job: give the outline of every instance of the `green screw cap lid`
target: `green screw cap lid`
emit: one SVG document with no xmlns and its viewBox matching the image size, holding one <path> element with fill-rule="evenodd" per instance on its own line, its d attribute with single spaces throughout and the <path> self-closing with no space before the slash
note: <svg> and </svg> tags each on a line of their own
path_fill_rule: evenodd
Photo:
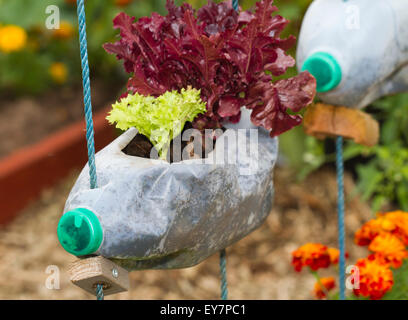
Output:
<svg viewBox="0 0 408 320">
<path fill-rule="evenodd" d="M 103 235 L 103 231 L 99 220 L 93 212 L 84 208 L 78 208 L 64 214 L 61 218 L 58 225 L 57 232 L 59 241 L 64 249 L 68 252 L 76 256 L 88 255 L 96 252 L 102 243 Z"/>
<path fill-rule="evenodd" d="M 317 85 L 316 90 L 319 92 L 326 92 L 336 88 L 341 81 L 342 77 L 342 71 L 340 66 L 335 58 L 330 54 L 326 52 L 317 52 L 308 57 L 303 64 L 302 71 L 309 71 L 316 79 Z"/>
</svg>

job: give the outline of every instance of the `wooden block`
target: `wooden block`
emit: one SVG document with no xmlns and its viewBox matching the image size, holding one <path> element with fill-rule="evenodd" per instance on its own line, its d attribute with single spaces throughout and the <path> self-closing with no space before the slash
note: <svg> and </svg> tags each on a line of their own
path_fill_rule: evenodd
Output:
<svg viewBox="0 0 408 320">
<path fill-rule="evenodd" d="M 104 296 L 121 292 L 128 291 L 129 287 L 129 279 L 128 272 L 111 261 L 101 256 L 96 257 L 93 257 L 79 260 L 72 263 L 69 267 L 68 274 L 69 272 L 71 282 L 86 291 L 96 296 L 96 286 L 101 283 L 104 287 Z"/>
<path fill-rule="evenodd" d="M 309 107 L 308 106 L 304 119 L 304 128 L 306 133 L 320 139 L 323 139 L 327 137 L 342 136 L 345 138 L 353 139 L 356 143 L 368 146 L 373 146 L 377 144 L 379 139 L 379 123 L 368 114 L 360 110 L 339 106 L 328 105 L 320 103 Z"/>
</svg>

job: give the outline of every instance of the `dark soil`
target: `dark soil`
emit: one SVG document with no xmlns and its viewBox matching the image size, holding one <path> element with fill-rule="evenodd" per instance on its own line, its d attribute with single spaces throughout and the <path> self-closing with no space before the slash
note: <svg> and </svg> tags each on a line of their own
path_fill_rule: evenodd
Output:
<svg viewBox="0 0 408 320">
<path fill-rule="evenodd" d="M 214 149 L 216 140 L 215 140 L 210 149 L 210 144 L 206 144 L 207 139 L 212 139 L 212 137 L 203 138 L 201 141 L 197 141 L 199 146 L 199 147 L 194 148 L 194 141 L 192 137 L 189 141 L 181 141 L 181 148 L 174 149 L 174 145 L 173 141 L 183 135 L 186 130 L 193 128 L 192 124 L 189 122 L 187 122 L 180 135 L 171 141 L 169 149 L 167 156 L 167 161 L 171 163 L 181 161 L 182 159 L 203 158 L 207 158 L 209 153 Z M 153 146 L 147 137 L 141 134 L 137 134 L 132 140 L 122 151 L 127 155 L 140 157 L 147 158 L 151 158 L 152 150 Z M 225 132 L 225 127 L 221 129 Z M 188 146 L 191 145 L 190 151 Z M 153 154 L 157 155 L 157 151 Z"/>
<path fill-rule="evenodd" d="M 126 154 L 132 156 L 147 158 L 149 158 L 151 150 L 153 147 L 152 143 L 151 143 L 147 137 L 139 133 L 131 140 L 131 141 L 122 151 Z"/>
</svg>

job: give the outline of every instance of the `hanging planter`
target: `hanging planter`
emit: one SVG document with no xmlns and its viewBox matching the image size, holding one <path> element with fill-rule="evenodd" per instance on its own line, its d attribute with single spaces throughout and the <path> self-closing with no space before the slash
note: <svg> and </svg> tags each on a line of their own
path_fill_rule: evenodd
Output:
<svg viewBox="0 0 408 320">
<path fill-rule="evenodd" d="M 336 163 L 338 194 L 338 239 L 340 252 L 339 265 L 339 299 L 344 300 L 346 296 L 345 225 L 345 209 L 343 176 L 344 172 L 343 153 L 343 138 L 352 139 L 357 143 L 371 147 L 379 142 L 379 123 L 368 114 L 361 110 L 380 97 L 408 90 L 408 66 L 407 33 L 408 13 L 405 0 L 391 0 L 377 1 L 373 7 L 373 2 L 368 0 L 346 1 L 318 0 L 311 4 L 303 20 L 297 50 L 298 69 L 307 70 L 316 78 L 318 97 L 324 102 L 307 109 L 304 124 L 306 133 L 321 138 L 336 136 Z M 372 41 L 371 34 L 376 34 L 376 42 Z M 378 24 L 379 17 L 383 23 Z"/>
<path fill-rule="evenodd" d="M 259 1 L 255 11 L 236 12 L 228 2 L 210 3 L 196 12 L 187 3 L 178 8 L 171 0 L 167 2 L 168 16 L 154 14 L 136 21 L 122 12 L 114 20 L 114 27 L 120 29 L 120 41 L 103 46 L 106 50 L 124 61 L 125 70 L 132 75 L 128 83 L 128 90 L 114 106 L 108 119 L 118 127 L 127 131 L 96 155 L 97 188 L 89 189 L 89 166 L 84 168 L 69 196 L 58 229 L 60 242 L 66 250 L 77 256 L 94 254 L 106 257 L 128 270 L 152 268 L 179 268 L 192 266 L 244 237 L 261 225 L 271 210 L 273 194 L 273 171 L 277 156 L 277 136 L 301 123 L 301 116 L 296 113 L 312 102 L 315 92 L 316 80 L 306 71 L 293 78 L 272 82 L 272 77 L 284 74 L 296 62 L 284 52 L 294 44 L 295 38 L 282 39 L 278 36 L 288 22 L 283 17 L 271 14 L 276 10 L 271 0 Z"/>
<path fill-rule="evenodd" d="M 373 2 L 368 0 L 359 0 L 352 4 L 342 1 L 323 0 L 312 2 L 302 23 L 297 50 L 298 70 L 307 70 L 316 78 L 318 96 L 324 103 L 307 110 L 304 125 L 307 133 L 319 138 L 330 136 L 340 136 L 353 139 L 356 143 L 371 146 L 377 145 L 379 138 L 379 125 L 373 117 L 362 110 L 380 97 L 408 91 L 408 40 L 407 31 L 408 19 L 407 2 L 403 0 L 391 0 L 379 1 L 373 9 Z M 371 41 L 371 34 L 376 34 L 376 41 Z M 376 23 L 381 18 L 382 24 Z"/>
</svg>

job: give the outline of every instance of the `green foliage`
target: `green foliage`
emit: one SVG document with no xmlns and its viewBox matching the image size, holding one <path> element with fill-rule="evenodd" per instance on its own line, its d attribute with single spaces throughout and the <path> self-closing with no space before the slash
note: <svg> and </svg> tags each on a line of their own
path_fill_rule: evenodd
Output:
<svg viewBox="0 0 408 320">
<path fill-rule="evenodd" d="M 76 10 L 76 3 L 70 4 L 64 0 L 43 0 L 39 1 L 15 0 L 0 0 L 0 25 L 14 24 L 23 27 L 28 35 L 28 42 L 23 51 L 8 54 L 0 53 L 0 91 L 9 94 L 35 94 L 40 93 L 56 85 L 53 80 L 49 70 L 51 65 L 56 62 L 64 63 L 68 71 L 67 85 L 80 82 L 81 73 L 80 66 Z M 126 81 L 126 76 L 115 57 L 107 54 L 102 48 L 103 43 L 114 41 L 117 31 L 112 28 L 112 20 L 119 12 L 124 11 L 129 15 L 137 18 L 149 15 L 154 11 L 165 14 L 165 1 L 159 0 L 144 1 L 140 0 L 133 0 L 129 5 L 122 7 L 115 5 L 115 0 L 86 0 L 86 7 L 88 43 L 88 51 L 92 77 L 104 78 L 105 82 Z M 303 14 L 311 0 L 275 0 L 275 4 L 279 9 L 278 13 L 290 19 L 291 22 L 284 32 L 284 36 L 291 34 L 297 34 Z M 74 33 L 71 37 L 64 39 L 54 39 L 52 30 L 46 30 L 45 23 L 48 16 L 44 10 L 50 5 L 55 5 L 59 7 L 61 21 L 67 22 L 74 28 Z M 240 6 L 245 10 L 254 6 L 257 0 L 239 0 Z M 197 8 L 205 4 L 208 0 L 187 0 L 193 7 Z M 290 77 L 296 74 L 296 68 L 291 68 L 285 77 Z M 184 0 L 175 0 L 179 5 Z M 294 55 L 295 47 L 289 52 Z M 21 14 L 23 11 L 30 14 Z"/>
<path fill-rule="evenodd" d="M 319 141 L 310 136 L 306 136 L 304 132 L 303 127 L 299 126 L 294 128 L 290 131 L 285 133 L 280 136 L 280 150 L 282 153 L 284 158 L 297 173 L 298 180 L 302 180 L 315 170 L 321 167 L 327 160 L 327 156 L 325 152 L 323 144 Z"/>
<path fill-rule="evenodd" d="M 2 55 L 0 52 L 0 91 L 4 91 L 13 90 L 19 92 L 37 93 L 46 89 L 49 82 L 49 78 L 48 73 L 43 71 L 48 69 L 52 62 L 48 56 L 38 56 L 32 52 L 29 51 L 25 52 L 18 52 L 7 55 Z M 22 70 L 27 70 L 23 72 Z"/>
<path fill-rule="evenodd" d="M 405 259 L 401 267 L 397 269 L 392 269 L 393 272 L 394 282 L 392 289 L 383 296 L 382 300 L 407 300 L 408 298 L 408 260 L 406 259 Z"/>
<path fill-rule="evenodd" d="M 357 145 L 349 140 L 345 145 L 344 154 L 345 160 L 351 160 L 359 156 L 367 159 L 367 163 L 356 165 L 357 178 L 357 189 L 364 200 L 370 200 L 373 212 L 379 211 L 384 204 L 393 203 L 401 210 L 408 211 L 408 133 L 406 129 L 408 125 L 408 94 L 401 94 L 380 99 L 365 110 L 372 114 L 381 124 L 380 144 L 371 148 Z M 304 144 L 306 149 L 302 151 L 303 163 L 293 162 L 299 170 L 301 179 L 324 164 L 334 161 L 334 154 L 324 154 L 323 142 L 315 140 L 315 143 L 308 143 L 309 137 L 298 137 L 298 144 Z M 308 159 L 314 159 L 314 162 L 306 161 Z"/>
<path fill-rule="evenodd" d="M 0 53 L 0 92 L 11 94 L 35 94 L 43 92 L 56 84 L 50 73 L 50 68 L 53 63 L 58 62 L 63 63 L 68 71 L 67 85 L 74 83 L 80 83 L 81 76 L 76 9 L 76 3 L 70 4 L 64 0 L 44 0 L 38 1 L 16 0 L 0 0 L 0 25 L 16 25 L 24 28 L 28 36 L 27 44 L 22 51 L 10 53 Z M 122 7 L 115 5 L 115 0 L 86 0 L 86 8 L 88 43 L 88 51 L 92 77 L 104 77 L 106 82 L 113 81 L 121 76 L 125 84 L 126 77 L 114 57 L 106 54 L 102 47 L 103 43 L 114 40 L 116 32 L 112 27 L 112 19 L 121 11 L 125 11 L 134 16 L 139 17 L 147 15 L 156 10 L 162 11 L 164 7 L 164 1 L 149 1 L 133 0 L 128 6 Z M 53 35 L 54 30 L 48 30 L 45 25 L 47 17 L 46 8 L 50 5 L 56 5 L 59 9 L 61 22 L 66 22 L 73 27 L 73 34 L 67 38 L 59 39 Z"/>
<path fill-rule="evenodd" d="M 160 158 L 165 159 L 171 140 L 175 137 L 180 134 L 186 122 L 192 122 L 197 115 L 206 112 L 206 104 L 200 99 L 200 90 L 192 89 L 182 89 L 179 94 L 177 91 L 167 92 L 157 98 L 136 94 L 134 95 L 130 94 L 125 98 L 114 104 L 112 110 L 107 118 L 111 124 L 116 122 L 116 127 L 122 130 L 126 130 L 132 127 L 137 128 L 139 132 L 147 137 L 159 152 Z"/>
<path fill-rule="evenodd" d="M 387 201 L 392 201 L 397 203 L 399 208 L 408 212 L 408 148 L 404 148 L 397 139 L 397 142 L 386 145 L 378 146 L 365 150 L 367 155 L 373 156 L 372 160 L 367 165 L 359 165 L 357 168 L 359 178 L 358 183 L 358 189 L 366 200 L 372 198 L 372 207 L 374 212 L 378 211 Z"/>
<path fill-rule="evenodd" d="M 45 8 L 50 5 L 55 5 L 61 8 L 61 10 L 70 7 L 61 0 L 49 0 L 33 1 L 15 0 L 11 1 L 7 0 L 0 0 L 0 22 L 3 24 L 16 24 L 26 29 L 28 29 L 36 25 L 44 24 L 47 17 L 45 12 Z M 71 19 L 75 16 L 71 13 L 70 16 Z M 22 14 L 22 12 L 26 12 L 28 14 Z"/>
<path fill-rule="evenodd" d="M 382 122 L 382 129 L 381 140 L 382 144 L 388 144 L 395 143 L 397 140 L 406 146 L 408 145 L 408 93 L 405 93 L 384 98 L 377 101 L 372 105 L 372 109 L 376 114 L 377 119 Z"/>
</svg>

